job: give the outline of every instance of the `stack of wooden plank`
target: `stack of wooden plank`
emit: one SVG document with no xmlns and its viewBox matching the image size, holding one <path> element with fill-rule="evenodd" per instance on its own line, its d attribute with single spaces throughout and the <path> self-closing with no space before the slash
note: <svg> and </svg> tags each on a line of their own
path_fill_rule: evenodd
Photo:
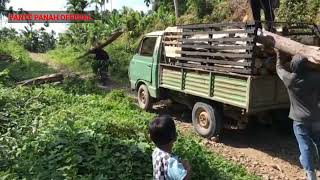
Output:
<svg viewBox="0 0 320 180">
<path fill-rule="evenodd" d="M 181 57 L 181 55 L 176 53 L 176 51 L 181 51 L 182 48 L 181 47 L 182 44 L 180 40 L 182 37 L 182 29 L 177 27 L 167 27 L 165 31 L 165 36 L 163 37 L 163 41 L 165 54 L 167 58 L 172 58 Z"/>
<path fill-rule="evenodd" d="M 266 47 L 265 43 L 257 43 L 261 36 L 257 31 L 254 26 L 243 23 L 219 23 L 215 24 L 206 24 L 186 25 L 174 27 L 170 27 L 166 29 L 163 37 L 164 51 L 165 56 L 162 60 L 162 64 L 165 65 L 213 71 L 227 73 L 237 73 L 249 75 L 264 75 L 275 74 L 275 64 L 276 54 L 273 48 Z M 320 46 L 320 32 L 308 25 L 301 25 L 282 26 L 276 31 L 282 37 L 287 37 L 303 44 L 316 46 Z"/>
<path fill-rule="evenodd" d="M 164 63 L 168 63 L 173 65 L 194 68 L 198 68 L 216 71 L 249 74 L 253 74 L 254 66 L 253 49 L 255 45 L 254 41 L 255 35 L 255 31 L 254 27 L 241 23 L 228 23 L 224 24 L 208 24 L 188 25 L 168 28 L 165 31 L 163 43 L 165 48 L 165 58 Z"/>
</svg>

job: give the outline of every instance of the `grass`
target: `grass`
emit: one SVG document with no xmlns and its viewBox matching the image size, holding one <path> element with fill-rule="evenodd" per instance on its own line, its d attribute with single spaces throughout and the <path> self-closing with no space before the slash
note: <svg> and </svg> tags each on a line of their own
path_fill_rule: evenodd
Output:
<svg viewBox="0 0 320 180">
<path fill-rule="evenodd" d="M 8 55 L 12 57 L 12 61 L 11 62 L 5 61 L 0 61 L 0 71 L 5 71 L 9 78 L 14 80 L 15 81 L 19 81 L 36 77 L 47 74 L 53 73 L 55 71 L 46 65 L 41 63 L 32 61 L 28 53 L 23 47 L 23 46 L 14 41 L 1 41 L 0 46 L 0 55 Z"/>
<path fill-rule="evenodd" d="M 76 79 L 72 79 L 60 86 L 48 86 L 24 88 L 13 88 L 1 86 L 0 91 L 0 176 L 4 179 L 19 179 L 23 178 L 30 179 L 152 179 L 152 171 L 151 154 L 154 147 L 147 136 L 147 124 L 156 115 L 140 111 L 132 99 L 127 96 L 125 92 L 119 91 L 105 92 L 94 88 L 93 82 Z M 200 145 L 197 137 L 180 135 L 175 146 L 175 152 L 185 158 L 190 160 L 194 179 L 259 179 L 247 173 L 244 168 L 225 160 L 219 155 L 213 154 Z"/>
<path fill-rule="evenodd" d="M 83 57 L 81 58 L 77 58 L 84 54 L 86 50 L 80 47 L 70 47 L 72 46 L 64 47 L 61 46 L 57 48 L 48 52 L 47 55 L 49 59 L 54 61 L 54 63 L 60 64 L 66 67 L 72 71 L 86 73 L 92 73 L 91 65 L 92 59 L 93 61 L 92 56 Z"/>
</svg>

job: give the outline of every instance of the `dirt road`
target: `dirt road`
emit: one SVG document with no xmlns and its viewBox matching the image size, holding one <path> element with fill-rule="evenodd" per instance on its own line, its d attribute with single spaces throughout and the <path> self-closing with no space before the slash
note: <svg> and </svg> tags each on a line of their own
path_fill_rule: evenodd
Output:
<svg viewBox="0 0 320 180">
<path fill-rule="evenodd" d="M 305 179 L 303 171 L 298 160 L 299 152 L 294 136 L 290 130 L 277 129 L 271 126 L 266 126 L 257 124 L 250 131 L 230 130 L 225 130 L 220 137 L 218 142 L 216 142 L 202 138 L 202 143 L 212 151 L 223 156 L 228 159 L 244 166 L 248 169 L 248 171 L 260 176 L 264 179 L 281 179 L 300 180 Z M 182 131 L 194 131 L 190 122 L 191 120 L 191 111 L 179 105 L 169 106 L 162 104 L 155 106 L 154 107 L 156 113 L 161 114 L 170 114 L 175 118 L 178 125 Z M 291 129 L 291 126 L 286 128 Z"/>
</svg>

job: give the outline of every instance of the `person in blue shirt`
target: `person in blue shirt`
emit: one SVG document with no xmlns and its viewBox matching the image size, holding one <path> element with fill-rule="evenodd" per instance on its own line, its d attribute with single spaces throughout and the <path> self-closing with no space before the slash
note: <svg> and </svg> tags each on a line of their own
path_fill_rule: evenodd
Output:
<svg viewBox="0 0 320 180">
<path fill-rule="evenodd" d="M 191 178 L 191 168 L 187 160 L 182 160 L 177 156 L 172 153 L 172 149 L 175 142 L 177 138 L 177 134 L 175 124 L 172 117 L 166 115 L 164 116 L 160 116 L 154 119 L 149 125 L 149 132 L 151 140 L 155 143 L 156 147 L 152 153 L 153 171 L 153 179 L 158 180 L 187 180 Z"/>
</svg>

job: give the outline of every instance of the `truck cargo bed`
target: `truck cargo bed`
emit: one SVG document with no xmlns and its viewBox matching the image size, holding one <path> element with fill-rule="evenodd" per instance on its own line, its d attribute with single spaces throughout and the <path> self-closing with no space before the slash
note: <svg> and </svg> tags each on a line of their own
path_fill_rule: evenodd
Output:
<svg viewBox="0 0 320 180">
<path fill-rule="evenodd" d="M 208 71 L 177 67 L 166 65 L 160 65 L 160 87 L 185 93 L 191 95 L 197 96 L 226 104 L 235 106 L 246 110 L 247 113 L 252 114 L 263 111 L 272 109 L 289 107 L 289 101 L 286 89 L 281 80 L 276 76 L 256 76 L 222 73 L 216 73 Z"/>
</svg>

